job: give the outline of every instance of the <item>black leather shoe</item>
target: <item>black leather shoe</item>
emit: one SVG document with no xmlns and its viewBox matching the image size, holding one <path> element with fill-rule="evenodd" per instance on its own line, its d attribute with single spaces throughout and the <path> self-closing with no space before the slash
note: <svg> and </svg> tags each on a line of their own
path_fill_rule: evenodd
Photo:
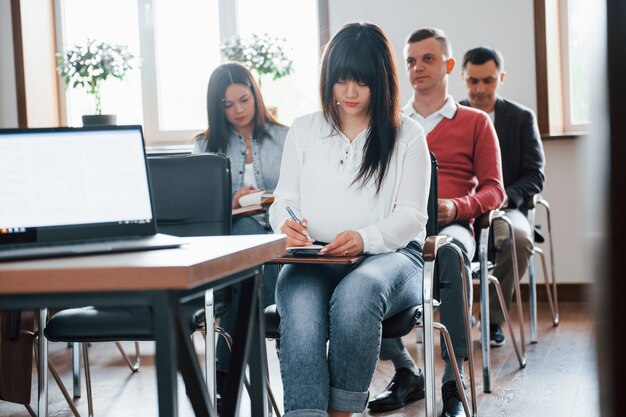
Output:
<svg viewBox="0 0 626 417">
<path fill-rule="evenodd" d="M 368 408 L 374 412 L 382 412 L 395 410 L 404 407 L 407 403 L 423 399 L 425 395 L 424 389 L 425 385 L 424 377 L 421 369 L 417 375 L 407 368 L 399 368 L 396 372 L 391 381 L 384 391 L 374 397 L 368 404 Z"/>
<path fill-rule="evenodd" d="M 441 417 L 466 417 L 462 402 L 461 403 L 460 395 L 457 389 L 455 381 L 450 381 L 445 383 L 442 387 L 443 410 L 442 411 Z"/>
<path fill-rule="evenodd" d="M 222 414 L 223 406 L 223 400 L 221 394 L 222 387 L 227 374 L 225 373 L 227 372 L 219 371 L 220 370 L 216 371 L 216 409 L 218 414 Z"/>
<path fill-rule="evenodd" d="M 490 327 L 490 345 L 493 346 L 497 347 L 502 346 L 505 344 L 506 340 L 505 335 L 503 334 L 501 326 L 498 324 L 491 324 Z"/>
</svg>

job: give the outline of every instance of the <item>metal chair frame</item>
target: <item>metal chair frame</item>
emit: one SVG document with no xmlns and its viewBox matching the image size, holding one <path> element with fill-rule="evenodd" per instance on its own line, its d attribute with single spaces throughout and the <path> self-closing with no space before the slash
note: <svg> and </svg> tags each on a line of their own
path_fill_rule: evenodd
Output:
<svg viewBox="0 0 626 417">
<path fill-rule="evenodd" d="M 480 230 L 480 239 L 478 249 L 478 262 L 472 262 L 472 273 L 479 276 L 473 279 L 473 284 L 479 285 L 481 297 L 480 307 L 481 315 L 481 346 L 483 366 L 483 391 L 487 393 L 491 392 L 491 373 L 489 327 L 489 285 L 493 285 L 495 288 L 516 355 L 520 368 L 525 368 L 526 362 L 525 335 L 517 257 L 512 225 L 511 221 L 499 210 L 492 210 L 486 218 L 487 222 Z M 500 221 L 505 223 L 509 231 L 509 236 L 511 240 L 511 249 L 513 256 L 514 282 L 516 297 L 516 309 L 518 318 L 521 343 L 518 344 L 516 337 L 498 278 L 490 274 L 493 266 L 488 263 L 489 237 L 493 221 Z"/>
<path fill-rule="evenodd" d="M 538 342 L 537 329 L 537 297 L 535 271 L 534 254 L 540 255 L 542 265 L 546 291 L 553 320 L 553 326 L 556 327 L 559 323 L 559 316 L 557 286 L 557 281 L 555 272 L 555 268 L 550 206 L 547 200 L 539 194 L 535 194 L 527 206 L 528 210 L 527 217 L 531 227 L 531 231 L 535 231 L 536 211 L 537 204 L 545 208 L 547 222 L 550 257 L 550 270 L 551 274 L 548 274 L 545 255 L 542 249 L 533 241 L 533 254 L 530 258 L 528 270 L 529 278 L 530 328 L 530 337 L 533 344 Z"/>
<path fill-rule="evenodd" d="M 473 345 L 470 324 L 469 306 L 467 302 L 468 295 L 467 280 L 462 252 L 460 248 L 454 243 L 450 237 L 442 236 L 432 236 L 427 238 L 424 247 L 423 309 L 423 322 L 417 325 L 423 328 L 423 339 L 424 351 L 425 403 L 426 417 L 432 417 L 436 416 L 437 401 L 435 389 L 434 352 L 434 336 L 433 329 L 438 329 L 443 336 L 455 376 L 456 383 L 466 415 L 471 416 L 477 416 L 476 388 L 473 359 Z M 470 378 L 471 406 L 471 413 L 467 397 L 459 374 L 455 355 L 449 333 L 444 325 L 434 321 L 434 309 L 440 304 L 435 301 L 433 295 L 435 278 L 434 273 L 438 251 L 445 246 L 453 250 L 458 257 L 462 283 L 464 304 L 464 315 L 466 344 L 469 351 L 468 355 Z"/>
</svg>

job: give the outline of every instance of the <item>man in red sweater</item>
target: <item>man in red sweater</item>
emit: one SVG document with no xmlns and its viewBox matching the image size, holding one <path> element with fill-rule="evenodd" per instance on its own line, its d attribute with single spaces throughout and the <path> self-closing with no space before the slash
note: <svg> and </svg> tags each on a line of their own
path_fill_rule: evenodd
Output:
<svg viewBox="0 0 626 417">
<path fill-rule="evenodd" d="M 505 195 L 502 178 L 500 150 L 495 130 L 489 118 L 484 112 L 458 105 L 448 93 L 448 77 L 455 65 L 450 44 L 445 34 L 440 29 L 421 29 L 412 33 L 408 38 L 404 53 L 407 73 L 415 94 L 403 109 L 406 114 L 415 120 L 424 128 L 429 148 L 435 155 L 439 164 L 438 182 L 439 200 L 438 215 L 440 234 L 452 237 L 463 251 L 469 290 L 471 286 L 470 263 L 475 251 L 475 242 L 473 234 L 473 220 L 478 216 L 502 205 Z M 385 391 L 375 397 L 367 406 L 374 411 L 388 411 L 402 407 L 408 402 L 424 398 L 424 376 L 409 356 L 400 339 L 384 339 L 381 346 L 380 359 L 392 360 L 396 369 L 396 374 Z M 463 364 L 469 353 L 465 341 L 461 274 L 456 256 L 450 249 L 440 251 L 439 262 L 440 296 L 442 303 L 440 310 L 442 324 L 449 330 L 460 373 L 463 378 Z M 442 381 L 443 417 L 465 416 L 454 379 L 454 372 L 445 347 L 442 352 L 445 365 Z M 471 307 L 471 289 L 469 299 Z"/>
</svg>

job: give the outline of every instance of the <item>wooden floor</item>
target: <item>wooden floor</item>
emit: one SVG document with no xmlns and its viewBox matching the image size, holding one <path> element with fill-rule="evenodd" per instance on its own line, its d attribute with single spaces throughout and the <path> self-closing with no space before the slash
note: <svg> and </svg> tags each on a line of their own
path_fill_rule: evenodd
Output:
<svg viewBox="0 0 626 417">
<path fill-rule="evenodd" d="M 558 417 L 573 416 L 588 417 L 599 416 L 598 387 L 592 319 L 587 305 L 575 303 L 561 303 L 561 324 L 554 329 L 547 305 L 539 305 L 539 343 L 527 346 L 528 361 L 525 369 L 519 369 L 509 337 L 505 346 L 492 349 L 492 394 L 482 393 L 482 379 L 480 349 L 478 341 L 478 329 L 474 329 L 475 349 L 474 356 L 477 369 L 479 415 L 483 417 L 544 416 Z M 153 343 L 141 343 L 143 364 L 137 374 L 131 374 L 113 343 L 98 343 L 89 348 L 95 399 L 95 416 L 100 417 L 157 416 Z M 51 343 L 49 355 L 67 385 L 71 384 L 71 367 L 69 351 L 62 343 Z M 49 416 L 71 417 L 71 412 L 54 381 L 50 377 Z M 282 405 L 282 394 L 278 363 L 272 342 L 268 342 L 268 350 L 272 388 Z M 373 395 L 382 390 L 393 375 L 393 368 L 390 363 L 379 363 L 370 390 Z M 374 415 L 384 417 L 420 416 L 424 414 L 424 401 L 418 401 L 398 411 Z M 0 401 L 0 416 L 29 416 L 24 406 Z M 179 391 L 179 414 L 184 417 L 193 415 L 181 381 Z M 420 359 L 414 333 L 405 337 L 405 342 L 414 358 Z M 87 417 L 87 402 L 83 383 L 83 396 L 75 402 L 80 414 Z M 442 362 L 437 360 L 437 391 L 439 398 Z M 242 416 L 249 415 L 246 395 L 242 400 Z M 33 387 L 32 403 L 36 411 L 36 391 Z M 202 342 L 197 338 L 198 352 L 202 349 Z M 370 416 L 366 410 L 362 415 Z M 132 345 L 127 343 L 129 351 Z"/>
</svg>

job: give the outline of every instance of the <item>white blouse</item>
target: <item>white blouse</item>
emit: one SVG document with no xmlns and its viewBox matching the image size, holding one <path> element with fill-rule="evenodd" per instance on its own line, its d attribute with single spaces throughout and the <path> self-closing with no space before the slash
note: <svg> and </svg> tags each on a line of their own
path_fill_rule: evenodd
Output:
<svg viewBox="0 0 626 417">
<path fill-rule="evenodd" d="M 378 196 L 374 179 L 361 186 L 362 182 L 353 183 L 361 164 L 367 131 L 362 132 L 351 143 L 342 133 L 336 133 L 324 119 L 320 111 L 296 119 L 289 130 L 284 147 L 278 184 L 274 192 L 275 200 L 269 211 L 271 225 L 275 233 L 281 233 L 280 228 L 289 217 L 286 207 L 290 207 L 298 217 L 307 219 L 309 233 L 313 239 L 323 242 L 332 242 L 338 233 L 347 230 L 355 230 L 363 237 L 364 252 L 374 254 L 390 252 L 405 246 L 412 240 L 422 243 L 425 238 L 425 228 L 427 220 L 427 206 L 430 178 L 430 159 L 424 134 L 419 124 L 403 115 L 395 149 Z"/>
</svg>

